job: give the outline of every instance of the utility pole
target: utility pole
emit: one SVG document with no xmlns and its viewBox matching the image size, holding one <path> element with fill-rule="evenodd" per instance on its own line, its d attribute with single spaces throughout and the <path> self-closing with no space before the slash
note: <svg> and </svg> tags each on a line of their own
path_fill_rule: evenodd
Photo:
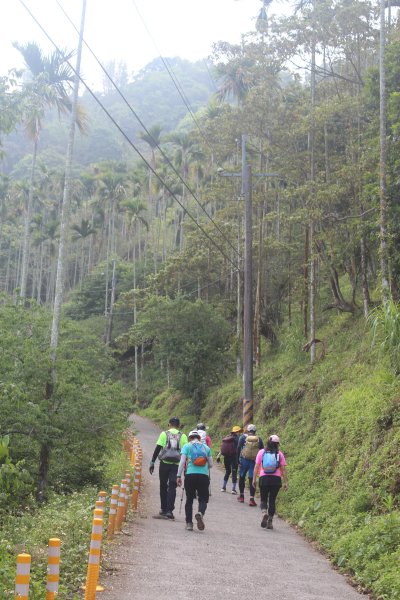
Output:
<svg viewBox="0 0 400 600">
<path fill-rule="evenodd" d="M 244 338 L 243 379 L 244 390 L 243 405 L 243 424 L 244 430 L 253 420 L 253 279 L 252 256 L 252 174 L 251 164 L 245 165 L 245 175 L 242 185 L 244 190 L 245 206 L 245 241 L 244 264 Z"/>
<path fill-rule="evenodd" d="M 278 173 L 252 173 L 252 169 L 250 164 L 246 164 L 246 136 L 242 135 L 241 145 L 242 155 L 242 166 L 241 173 L 226 172 L 220 169 L 219 175 L 226 177 L 242 177 L 242 183 L 241 191 L 245 201 L 245 224 L 244 281 L 243 310 L 244 315 L 243 324 L 243 401 L 242 411 L 244 428 L 253 421 L 253 300 L 253 266 L 252 247 L 253 243 L 252 226 L 252 177 L 276 177 L 281 178 Z M 238 258 L 238 300 L 237 305 L 239 314 L 240 304 L 240 299 L 239 295 L 240 285 L 240 258 Z M 239 320 L 237 330 L 237 335 L 240 336 Z"/>
</svg>

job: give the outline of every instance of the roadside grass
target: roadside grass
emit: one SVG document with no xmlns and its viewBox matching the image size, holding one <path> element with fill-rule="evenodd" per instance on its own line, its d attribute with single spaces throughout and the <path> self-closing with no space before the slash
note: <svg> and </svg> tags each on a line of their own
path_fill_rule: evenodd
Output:
<svg viewBox="0 0 400 600">
<path fill-rule="evenodd" d="M 33 600 L 41 600 L 45 594 L 47 566 L 47 547 L 49 538 L 58 537 L 61 541 L 61 555 L 59 600 L 79 600 L 82 596 L 79 590 L 85 582 L 93 512 L 100 488 L 88 487 L 78 492 L 64 495 L 52 495 L 46 505 L 25 510 L 12 515 L 0 513 L 0 595 L 2 599 L 14 598 L 16 558 L 19 553 L 26 552 L 32 555 L 30 593 L 29 598 Z M 112 485 L 120 482 L 129 463 L 127 455 L 118 448 L 110 449 L 109 455 L 99 467 L 102 473 L 102 488 L 110 494 Z M 104 536 L 103 543 L 106 549 L 107 541 Z"/>
</svg>

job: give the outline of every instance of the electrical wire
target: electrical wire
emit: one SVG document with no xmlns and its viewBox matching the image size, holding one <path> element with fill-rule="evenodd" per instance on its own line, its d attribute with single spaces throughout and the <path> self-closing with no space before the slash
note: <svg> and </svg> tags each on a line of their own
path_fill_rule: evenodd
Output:
<svg viewBox="0 0 400 600">
<path fill-rule="evenodd" d="M 218 225 L 204 207 L 198 199 L 194 191 L 190 187 L 177 170 L 167 155 L 160 146 L 139 116 L 128 101 L 125 96 L 110 75 L 95 53 L 90 47 L 84 39 L 84 44 L 115 89 L 131 112 L 153 142 L 175 174 L 183 184 L 198 205 L 219 232 L 223 238 L 233 250 L 237 254 L 237 249 L 225 235 Z M 79 31 L 58 0 L 55 0 L 65 16 L 79 35 Z M 188 109 L 192 114 L 190 107 L 186 104 Z M 174 81 L 172 74 L 170 73 L 171 77 Z M 166 67 L 168 69 L 167 64 Z"/>
<path fill-rule="evenodd" d="M 193 221 L 196 226 L 211 243 L 213 244 L 229 263 L 231 263 L 235 270 L 239 269 L 236 264 L 230 259 L 215 241 L 204 229 L 176 196 L 173 192 L 170 187 L 153 168 L 137 147 L 123 130 L 114 118 L 99 99 L 90 87 L 84 80 L 69 61 L 66 61 L 67 63 L 88 92 L 119 131 L 129 144 L 164 187 L 169 192 L 171 196 L 181 207 L 184 213 Z M 53 45 L 58 52 L 62 53 L 60 49 L 51 37 L 25 4 L 23 0 L 19 0 L 19 1 L 35 22 L 44 34 Z"/>
<path fill-rule="evenodd" d="M 213 154 L 215 153 L 209 141 L 205 135 L 199 123 L 199 122 L 190 106 L 189 102 L 184 92 L 182 87 L 179 82 L 172 70 L 169 66 L 166 59 L 162 56 L 160 51 L 151 33 L 148 28 L 146 23 L 137 6 L 134 0 L 131 1 L 138 15 L 159 56 L 172 80 L 188 111 L 195 124 L 198 129 L 200 134 Z"/>
</svg>

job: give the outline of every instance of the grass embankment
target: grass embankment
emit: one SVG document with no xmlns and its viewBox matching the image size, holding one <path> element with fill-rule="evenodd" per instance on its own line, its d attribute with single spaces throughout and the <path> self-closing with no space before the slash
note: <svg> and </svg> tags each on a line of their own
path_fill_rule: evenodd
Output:
<svg viewBox="0 0 400 600">
<path fill-rule="evenodd" d="M 15 515 L 5 514 L 0 516 L 0 599 L 14 598 L 15 575 L 17 554 L 24 552 L 31 554 L 32 558 L 30 593 L 32 600 L 44 598 L 45 594 L 47 567 L 47 546 L 49 538 L 58 537 L 61 541 L 61 555 L 59 600 L 78 600 L 83 596 L 79 590 L 84 584 L 86 579 L 87 564 L 94 507 L 100 490 L 93 487 L 88 487 L 81 491 L 66 495 L 52 495 L 47 503 L 40 507 L 33 506 Z M 113 484 L 119 483 L 128 466 L 129 462 L 126 454 L 117 448 L 102 467 L 103 488 L 109 493 Z M 107 539 L 103 537 L 103 553 L 107 548 Z"/>
<path fill-rule="evenodd" d="M 318 337 L 326 341 L 326 356 L 311 368 L 308 355 L 300 352 L 302 337 L 294 327 L 282 333 L 280 351 L 264 353 L 262 368 L 255 373 L 254 389 L 255 407 L 254 421 L 264 439 L 271 433 L 278 433 L 288 461 L 289 491 L 279 495 L 279 513 L 311 539 L 315 540 L 337 566 L 352 576 L 354 582 L 383 600 L 400 600 L 400 523 L 399 499 L 400 483 L 400 380 L 392 375 L 385 358 L 379 354 L 379 348 L 371 346 L 371 339 L 363 319 L 341 314 L 318 329 Z M 235 378 L 209 395 L 202 414 L 215 441 L 228 431 L 231 425 L 241 423 L 242 381 Z M 195 426 L 196 418 L 191 414 L 189 401 L 165 393 L 156 398 L 146 413 L 164 425 L 170 414 L 177 413 L 188 427 Z"/>
</svg>

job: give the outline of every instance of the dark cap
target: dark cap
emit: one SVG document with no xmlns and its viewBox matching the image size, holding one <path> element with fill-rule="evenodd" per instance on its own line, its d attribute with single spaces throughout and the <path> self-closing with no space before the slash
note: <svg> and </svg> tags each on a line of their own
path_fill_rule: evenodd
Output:
<svg viewBox="0 0 400 600">
<path fill-rule="evenodd" d="M 169 424 L 179 426 L 180 424 L 180 419 L 177 417 L 171 417 L 169 420 Z"/>
</svg>

